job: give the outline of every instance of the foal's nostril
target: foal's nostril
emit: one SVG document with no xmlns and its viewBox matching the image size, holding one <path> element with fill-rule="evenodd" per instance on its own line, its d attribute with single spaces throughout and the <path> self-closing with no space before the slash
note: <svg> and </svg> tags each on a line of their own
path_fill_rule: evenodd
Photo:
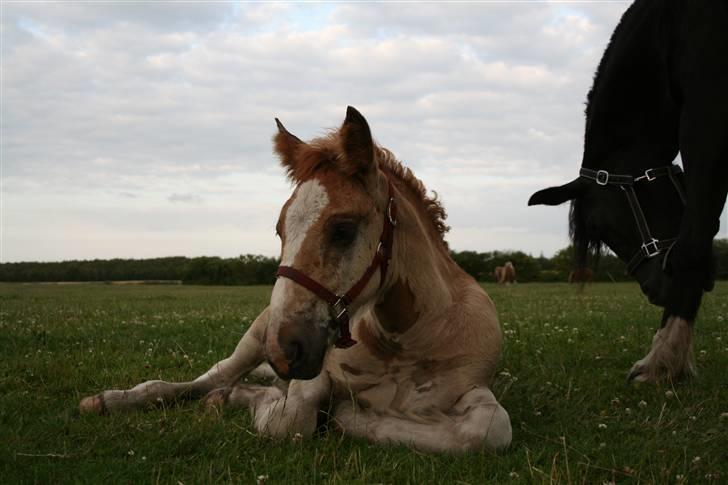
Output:
<svg viewBox="0 0 728 485">
<path fill-rule="evenodd" d="M 289 343 L 286 349 L 285 353 L 290 366 L 292 367 L 299 363 L 299 362 L 303 357 L 303 346 L 301 342 L 297 340 L 294 340 Z"/>
</svg>

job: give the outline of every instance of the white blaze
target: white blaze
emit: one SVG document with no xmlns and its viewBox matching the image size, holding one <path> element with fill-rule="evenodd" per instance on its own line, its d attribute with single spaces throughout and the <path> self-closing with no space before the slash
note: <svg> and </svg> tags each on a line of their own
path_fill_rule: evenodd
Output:
<svg viewBox="0 0 728 485">
<path fill-rule="evenodd" d="M 292 266 L 310 229 L 319 219 L 329 200 L 326 190 L 318 180 L 313 179 L 305 182 L 300 185 L 286 213 L 284 223 L 285 244 L 282 249 L 281 265 Z M 275 316 L 281 311 L 290 291 L 291 285 L 297 284 L 287 278 L 278 278 L 274 286 L 271 298 L 271 308 Z"/>
<path fill-rule="evenodd" d="M 286 241 L 282 250 L 281 265 L 292 266 L 294 261 L 309 230 L 318 220 L 329 201 L 326 190 L 318 180 L 314 179 L 305 182 L 300 185 L 294 199 L 288 208 L 284 223 L 284 233 L 286 237 Z"/>
</svg>

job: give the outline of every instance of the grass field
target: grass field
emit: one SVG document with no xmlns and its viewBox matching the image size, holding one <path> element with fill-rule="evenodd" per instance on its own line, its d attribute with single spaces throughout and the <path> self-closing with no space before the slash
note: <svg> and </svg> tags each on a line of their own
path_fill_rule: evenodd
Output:
<svg viewBox="0 0 728 485">
<path fill-rule="evenodd" d="M 275 442 L 252 433 L 247 411 L 228 411 L 220 418 L 204 415 L 196 403 L 111 417 L 80 416 L 76 407 L 81 397 L 109 388 L 126 388 L 148 379 L 186 380 L 196 376 L 230 353 L 246 327 L 267 302 L 270 287 L 121 286 L 103 285 L 0 285 L 0 483 L 120 482 L 199 483 L 203 482 L 284 483 L 589 483 L 727 483 L 728 474 L 728 283 L 722 282 L 704 301 L 694 337 L 699 377 L 688 383 L 632 386 L 625 383 L 626 372 L 634 361 L 644 355 L 659 320 L 660 310 L 647 304 L 635 284 L 594 284 L 581 294 L 565 284 L 526 284 L 505 288 L 485 285 L 497 306 L 507 342 L 495 393 L 510 414 L 514 431 L 513 446 L 499 454 L 428 455 L 403 447 L 377 446 L 329 432 L 303 442 Z"/>
</svg>

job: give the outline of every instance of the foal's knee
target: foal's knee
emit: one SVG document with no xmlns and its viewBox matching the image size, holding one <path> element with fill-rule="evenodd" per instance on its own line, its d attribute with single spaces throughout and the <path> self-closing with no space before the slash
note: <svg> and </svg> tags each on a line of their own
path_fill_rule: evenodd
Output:
<svg viewBox="0 0 728 485">
<path fill-rule="evenodd" d="M 512 438 L 512 429 L 509 415 L 499 403 L 480 406 L 470 410 L 468 418 L 458 424 L 458 439 L 463 451 L 476 451 L 484 446 L 490 450 L 496 450 L 504 448 L 510 445 Z"/>
<path fill-rule="evenodd" d="M 484 446 L 491 450 L 501 449 L 510 445 L 512 438 L 512 430 L 510 418 L 507 412 L 498 402 L 490 389 L 481 388 L 472 391 L 463 396 L 456 406 L 455 411 L 464 412 L 464 418 L 458 425 L 458 430 L 464 450 L 475 450 Z"/>
<path fill-rule="evenodd" d="M 512 440 L 512 430 L 510 418 L 506 410 L 499 404 L 497 404 L 491 416 L 490 424 L 485 436 L 485 446 L 489 449 L 495 450 L 504 448 L 509 446 Z"/>
</svg>

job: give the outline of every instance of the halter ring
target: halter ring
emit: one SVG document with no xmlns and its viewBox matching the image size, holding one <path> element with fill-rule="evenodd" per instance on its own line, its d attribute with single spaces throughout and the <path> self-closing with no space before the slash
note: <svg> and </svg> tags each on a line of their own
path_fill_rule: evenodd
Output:
<svg viewBox="0 0 728 485">
<path fill-rule="evenodd" d="M 396 227 L 397 223 L 397 219 L 393 216 L 392 209 L 394 202 L 394 198 L 390 196 L 389 202 L 387 208 L 387 216 L 391 225 L 395 227 Z"/>
</svg>

